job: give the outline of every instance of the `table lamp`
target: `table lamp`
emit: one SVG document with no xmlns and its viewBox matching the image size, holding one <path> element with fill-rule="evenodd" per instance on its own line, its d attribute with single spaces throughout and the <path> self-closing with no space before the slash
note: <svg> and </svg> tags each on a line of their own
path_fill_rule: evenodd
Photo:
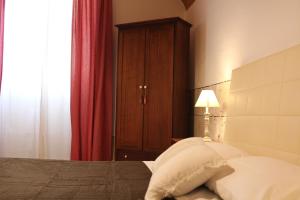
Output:
<svg viewBox="0 0 300 200">
<path fill-rule="evenodd" d="M 212 107 L 218 107 L 220 106 L 215 94 L 213 90 L 202 90 L 199 97 L 198 97 L 197 101 L 195 105 L 195 107 L 205 107 L 205 114 L 204 112 L 205 120 L 205 129 L 204 136 L 203 140 L 207 142 L 212 140 L 211 139 L 208 135 L 209 117 L 210 113 L 209 112 L 209 108 Z"/>
</svg>

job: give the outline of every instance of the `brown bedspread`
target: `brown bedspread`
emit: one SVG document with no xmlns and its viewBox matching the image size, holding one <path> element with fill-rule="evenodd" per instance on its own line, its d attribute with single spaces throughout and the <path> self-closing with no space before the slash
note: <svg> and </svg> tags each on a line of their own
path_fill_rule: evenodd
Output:
<svg viewBox="0 0 300 200">
<path fill-rule="evenodd" d="M 143 199 L 151 176 L 151 173 L 145 165 L 141 162 L 85 162 L 63 161 L 40 160 L 24 159 L 0 159 L 0 200 L 44 200 L 48 199 L 63 200 L 94 200 L 98 199 L 109 200 L 134 200 Z"/>
</svg>

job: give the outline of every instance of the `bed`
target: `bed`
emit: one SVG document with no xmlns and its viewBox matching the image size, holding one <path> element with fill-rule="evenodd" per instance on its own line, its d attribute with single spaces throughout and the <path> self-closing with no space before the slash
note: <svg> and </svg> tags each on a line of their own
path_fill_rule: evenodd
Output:
<svg viewBox="0 0 300 200">
<path fill-rule="evenodd" d="M 128 161 L 112 162 L 88 162 L 66 161 L 47 160 L 25 159 L 18 159 L 2 158 L 0 161 L 0 200 L 7 200 L 25 199 L 44 200 L 50 199 L 92 200 L 106 199 L 115 200 L 143 200 L 151 177 L 151 165 L 153 162 Z M 201 187 L 194 193 L 178 198 L 178 200 L 186 200 L 195 199 L 196 195 L 198 200 L 218 200 L 210 198 L 217 196 L 210 192 L 205 187 Z"/>
<path fill-rule="evenodd" d="M 0 200 L 23 200 L 27 199 L 42 200 L 51 199 L 94 200 L 92 199 L 128 200 L 135 199 L 133 200 L 143 199 L 151 176 L 151 173 L 144 163 L 140 162 L 86 162 L 66 161 L 44 160 L 22 159 L 0 159 Z"/>
<path fill-rule="evenodd" d="M 248 155 L 232 156 L 232 153 L 226 154 L 222 151 L 213 150 L 219 155 L 223 154 L 225 170 L 219 171 L 202 185 L 182 195 L 175 196 L 177 200 L 221 200 L 221 196 L 225 200 L 300 200 L 300 102 L 300 93 L 298 93 L 300 86 L 300 45 L 291 48 L 259 60 L 237 69 L 233 71 L 230 92 L 229 110 L 226 125 L 226 130 L 222 140 L 225 144 L 239 149 L 248 153 Z M 37 200 L 56 199 L 104 199 L 133 200 L 144 199 L 156 171 L 153 172 L 153 162 L 86 162 L 1 158 L 0 163 L 0 200 L 33 199 Z M 172 171 L 177 163 L 169 166 L 164 172 Z M 196 151 L 192 151 L 183 158 L 196 155 Z M 190 148 L 191 144 L 186 142 L 185 148 Z M 192 158 L 189 162 L 194 163 Z"/>
<path fill-rule="evenodd" d="M 226 107 L 228 111 L 226 119 L 225 132 L 222 137 L 222 143 L 235 147 L 248 153 L 248 156 L 228 159 L 227 162 L 228 169 L 222 171 L 208 180 L 205 185 L 225 200 L 300 200 L 300 122 L 300 93 L 298 92 L 300 88 L 300 44 L 290 48 L 263 58 L 233 70 L 229 95 Z M 169 192 L 176 197 L 176 192 L 169 188 Z M 197 189 L 191 192 L 194 196 L 198 194 Z M 214 196 L 207 199 L 219 198 Z M 201 188 L 200 191 L 206 191 L 206 189 Z M 206 196 L 200 193 L 199 196 Z M 186 155 L 189 157 L 192 153 Z M 164 190 L 161 186 L 160 190 Z"/>
</svg>

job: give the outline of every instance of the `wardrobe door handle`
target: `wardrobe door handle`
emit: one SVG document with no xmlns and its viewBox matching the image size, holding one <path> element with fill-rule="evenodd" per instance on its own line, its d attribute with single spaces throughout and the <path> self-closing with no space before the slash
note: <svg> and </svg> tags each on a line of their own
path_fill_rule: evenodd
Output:
<svg viewBox="0 0 300 200">
<path fill-rule="evenodd" d="M 143 103 L 146 104 L 147 104 L 147 87 L 145 84 L 144 86 L 143 89 L 144 87 L 144 92 Z"/>
<path fill-rule="evenodd" d="M 143 104 L 143 86 L 141 85 L 139 85 L 139 89 L 141 93 L 140 99 L 139 100 L 140 104 Z"/>
</svg>

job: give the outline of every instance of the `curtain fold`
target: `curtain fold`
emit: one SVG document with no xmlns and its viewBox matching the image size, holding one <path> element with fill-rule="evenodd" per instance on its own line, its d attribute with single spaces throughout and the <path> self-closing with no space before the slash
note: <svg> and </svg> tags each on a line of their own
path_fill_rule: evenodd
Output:
<svg viewBox="0 0 300 200">
<path fill-rule="evenodd" d="M 5 0 L 0 0 L 0 94 L 1 92 L 2 75 L 3 63 L 3 46 L 4 40 L 3 42 L 4 38 L 4 14 L 5 4 Z"/>
<path fill-rule="evenodd" d="M 71 102 L 71 114 L 72 134 L 71 157 L 74 160 L 112 160 L 112 69 L 113 65 L 112 60 L 112 0 L 74 0 L 73 5 L 73 25 L 72 48 Z"/>
</svg>

